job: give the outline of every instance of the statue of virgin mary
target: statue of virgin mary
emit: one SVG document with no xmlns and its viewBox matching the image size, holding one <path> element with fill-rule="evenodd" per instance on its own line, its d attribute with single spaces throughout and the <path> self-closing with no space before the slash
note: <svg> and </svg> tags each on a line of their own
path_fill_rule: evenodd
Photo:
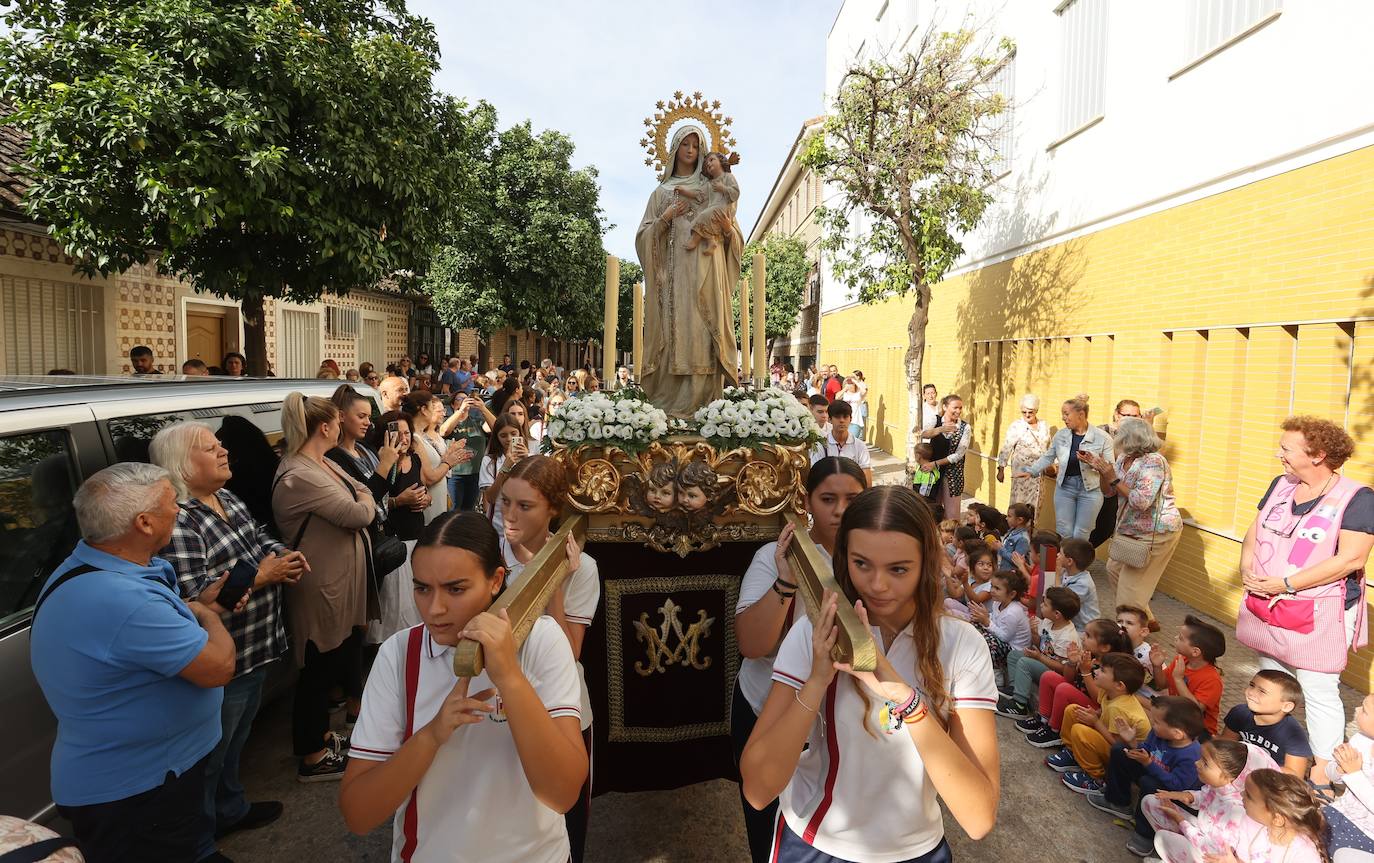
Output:
<svg viewBox="0 0 1374 863">
<path fill-rule="evenodd" d="M 724 384 L 737 381 L 738 354 L 733 333 L 731 295 L 740 274 L 743 239 L 735 220 L 709 252 L 686 249 L 693 217 L 705 208 L 709 187 L 702 173 L 707 137 L 699 126 L 685 125 L 673 135 L 669 150 L 671 157 L 657 188 L 652 192 L 636 236 L 636 248 L 645 278 L 644 369 L 637 374 L 648 397 L 671 416 L 688 417 L 698 408 L 721 396 Z M 678 190 L 696 193 L 687 196 Z"/>
</svg>

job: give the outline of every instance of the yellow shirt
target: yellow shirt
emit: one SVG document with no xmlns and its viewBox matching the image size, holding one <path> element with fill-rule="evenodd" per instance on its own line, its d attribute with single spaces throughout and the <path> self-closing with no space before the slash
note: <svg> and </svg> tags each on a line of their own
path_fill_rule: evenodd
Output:
<svg viewBox="0 0 1374 863">
<path fill-rule="evenodd" d="M 1099 696 L 1100 712 L 1104 727 L 1116 733 L 1116 720 L 1122 717 L 1134 730 L 1137 743 L 1144 741 L 1150 730 L 1150 722 L 1139 700 L 1132 693 L 1109 699 L 1106 691 L 1100 691 Z"/>
</svg>

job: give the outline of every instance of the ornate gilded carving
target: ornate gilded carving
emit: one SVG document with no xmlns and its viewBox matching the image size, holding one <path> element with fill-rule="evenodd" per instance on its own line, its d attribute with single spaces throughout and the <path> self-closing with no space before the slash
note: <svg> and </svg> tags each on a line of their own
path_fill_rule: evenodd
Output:
<svg viewBox="0 0 1374 863">
<path fill-rule="evenodd" d="M 638 726 L 626 724 L 626 699 L 624 673 L 628 672 L 623 647 L 622 613 L 624 597 L 644 593 L 681 593 L 704 590 L 721 591 L 724 595 L 722 608 L 733 610 L 738 600 L 739 580 L 735 575 L 706 574 L 605 581 L 605 613 L 607 648 L 609 728 L 608 738 L 610 742 L 669 743 L 730 734 L 729 712 L 739 661 L 733 618 L 725 619 L 718 628 L 719 635 L 703 633 L 701 639 L 723 637 L 722 651 L 710 651 L 724 657 L 721 697 L 722 713 L 720 720 L 669 726 Z"/>
<path fill-rule="evenodd" d="M 741 528 L 740 522 L 751 523 L 758 518 L 803 511 L 805 478 L 810 460 L 805 446 L 765 444 L 756 449 L 739 448 L 719 453 L 701 438 L 685 437 L 656 442 L 634 457 L 615 447 L 586 445 L 555 448 L 553 455 L 563 463 L 572 482 L 569 502 L 575 511 L 603 515 L 638 516 L 639 520 L 626 519 L 618 536 L 596 538 L 643 543 L 654 549 L 683 555 L 727 542 L 758 538 Z"/>
<path fill-rule="evenodd" d="M 657 628 L 650 625 L 648 612 L 642 613 L 634 624 L 637 640 L 645 643 L 648 662 L 636 661 L 633 666 L 638 675 L 646 677 L 652 674 L 665 672 L 669 666 L 676 665 L 703 670 L 711 666 L 711 656 L 701 657 L 701 639 L 710 635 L 714 618 L 708 617 L 704 609 L 698 611 L 698 620 L 690 625 L 684 633 L 679 615 L 682 608 L 670 598 L 665 598 L 663 605 L 657 609 L 663 618 Z M 670 639 L 676 637 L 676 647 L 670 647 Z"/>
</svg>

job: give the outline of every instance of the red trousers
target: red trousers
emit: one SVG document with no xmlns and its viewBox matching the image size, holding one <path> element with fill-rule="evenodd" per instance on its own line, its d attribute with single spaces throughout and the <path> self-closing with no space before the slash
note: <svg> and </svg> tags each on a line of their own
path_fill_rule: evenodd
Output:
<svg viewBox="0 0 1374 863">
<path fill-rule="evenodd" d="M 1061 727 L 1065 708 L 1071 704 L 1075 704 L 1092 709 L 1097 709 L 1098 705 L 1085 693 L 1057 673 L 1048 670 L 1041 675 L 1039 682 L 1039 698 L 1038 709 L 1040 714 L 1048 720 L 1050 726 L 1058 731 Z"/>
</svg>

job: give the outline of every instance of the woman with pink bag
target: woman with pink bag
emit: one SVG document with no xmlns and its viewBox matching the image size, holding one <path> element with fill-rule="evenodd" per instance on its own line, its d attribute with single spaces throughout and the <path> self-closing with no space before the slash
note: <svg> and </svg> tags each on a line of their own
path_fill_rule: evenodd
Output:
<svg viewBox="0 0 1374 863">
<path fill-rule="evenodd" d="M 1237 639 L 1261 653 L 1260 668 L 1285 670 L 1297 677 L 1302 687 L 1308 728 L 1315 759 L 1310 778 L 1318 792 L 1331 796 L 1325 776 L 1326 764 L 1343 738 L 1345 716 L 1337 685 L 1349 653 L 1368 642 L 1364 571 L 1374 540 L 1374 490 L 1337 472 L 1354 451 L 1354 441 L 1340 425 L 1317 417 L 1299 416 L 1285 420 L 1277 456 L 1285 472 L 1271 483 L 1242 544 L 1241 569 L 1245 597 L 1238 614 Z"/>
</svg>

